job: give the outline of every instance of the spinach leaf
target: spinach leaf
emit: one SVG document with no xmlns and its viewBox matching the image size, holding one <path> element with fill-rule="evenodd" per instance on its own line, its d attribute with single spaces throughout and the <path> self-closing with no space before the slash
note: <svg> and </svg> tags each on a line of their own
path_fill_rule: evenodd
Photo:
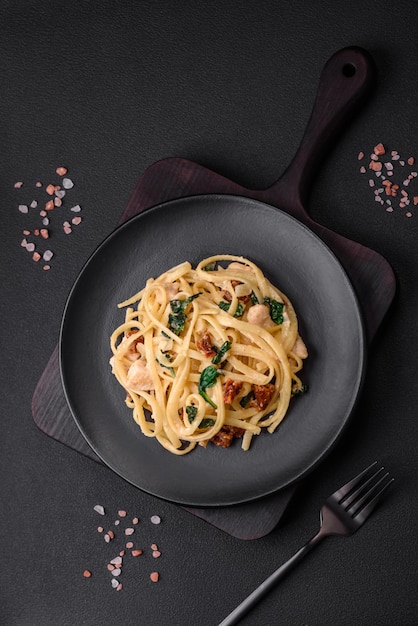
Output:
<svg viewBox="0 0 418 626">
<path fill-rule="evenodd" d="M 284 304 L 277 301 L 268 297 L 265 297 L 263 302 L 269 306 L 270 314 L 271 319 L 277 324 L 279 325 L 283 323 L 283 314 Z"/>
<path fill-rule="evenodd" d="M 197 411 L 198 410 L 196 406 L 191 405 L 187 405 L 186 408 L 186 412 L 190 423 L 192 423 L 195 417 L 196 417 Z"/>
<path fill-rule="evenodd" d="M 168 323 L 170 330 L 178 336 L 184 330 L 187 319 L 187 316 L 185 312 L 187 306 L 196 298 L 201 295 L 201 293 L 197 293 L 183 300 L 178 299 L 170 301 L 170 305 L 172 312 L 168 317 Z"/>
<path fill-rule="evenodd" d="M 292 388 L 292 396 L 298 396 L 307 393 L 308 389 L 308 385 L 303 383 L 301 387 L 298 387 Z"/>
<path fill-rule="evenodd" d="M 213 408 L 217 408 L 216 404 L 212 401 L 206 393 L 206 389 L 215 385 L 218 377 L 220 373 L 216 368 L 211 365 L 205 368 L 201 373 L 198 385 L 198 392 Z"/>
<path fill-rule="evenodd" d="M 238 304 L 234 317 L 235 318 L 241 317 L 244 311 L 244 307 L 243 307 L 242 303 L 238 303 Z M 223 301 L 221 301 L 218 306 L 224 311 L 228 312 L 230 307 L 231 303 Z"/>
<path fill-rule="evenodd" d="M 244 408 L 247 406 L 251 399 L 252 400 L 255 396 L 253 390 L 250 391 L 250 392 L 241 398 L 240 403 L 241 407 Z"/>
<path fill-rule="evenodd" d="M 186 405 L 186 410 L 188 417 L 190 423 L 192 423 L 197 413 L 197 407 L 192 405 L 188 405 L 187 407 Z M 212 426 L 215 424 L 215 420 L 210 418 L 205 418 L 199 423 L 199 428 L 207 428 Z"/>
<path fill-rule="evenodd" d="M 231 346 L 232 345 L 230 341 L 225 341 L 222 345 L 217 351 L 217 353 L 212 359 L 212 363 L 216 365 L 218 365 L 223 359 L 226 353 L 230 350 Z M 216 349 L 215 345 L 214 348 Z"/>
<path fill-rule="evenodd" d="M 173 378 L 175 378 L 175 372 L 174 368 L 169 366 L 165 365 L 162 363 L 156 358 L 157 363 L 162 367 L 168 369 L 170 372 Z"/>
<path fill-rule="evenodd" d="M 252 304 L 254 305 L 259 303 L 259 301 L 254 291 L 252 291 L 250 297 Z"/>
</svg>

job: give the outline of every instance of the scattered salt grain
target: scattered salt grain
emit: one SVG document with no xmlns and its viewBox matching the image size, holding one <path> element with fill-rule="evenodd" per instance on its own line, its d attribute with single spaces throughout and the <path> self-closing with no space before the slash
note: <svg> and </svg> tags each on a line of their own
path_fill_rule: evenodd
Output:
<svg viewBox="0 0 418 626">
<path fill-rule="evenodd" d="M 125 531 L 125 535 L 129 536 L 133 534 L 135 532 L 134 529 L 135 528 L 126 528 Z"/>
<path fill-rule="evenodd" d="M 31 208 L 36 208 L 38 206 L 38 202 L 35 200 L 33 200 L 30 205 Z"/>
<path fill-rule="evenodd" d="M 23 185 L 23 181 L 19 181 L 14 184 L 14 188 L 18 188 L 17 189 L 22 187 Z"/>
<path fill-rule="evenodd" d="M 141 555 L 143 552 L 143 551 L 139 549 L 135 549 L 134 551 L 133 549 L 131 553 L 133 557 L 137 557 Z"/>
<path fill-rule="evenodd" d="M 51 260 L 53 256 L 53 252 L 50 250 L 46 250 L 43 254 L 43 258 L 45 261 L 49 261 Z"/>
<path fill-rule="evenodd" d="M 126 548 L 129 549 L 133 548 L 133 544 L 134 546 L 133 542 L 130 541 L 126 543 Z"/>
<path fill-rule="evenodd" d="M 118 556 L 114 558 L 109 562 L 113 565 L 120 565 L 122 562 L 122 557 L 120 556 Z"/>
<path fill-rule="evenodd" d="M 136 525 L 139 523 L 139 519 L 138 517 L 134 517 L 132 521 L 133 524 Z"/>
<path fill-rule="evenodd" d="M 26 246 L 27 251 L 32 252 L 35 250 L 35 244 L 31 243 L 28 243 Z"/>
<path fill-rule="evenodd" d="M 81 210 L 81 209 L 80 205 L 77 205 L 73 206 L 70 210 L 73 212 L 80 212 Z"/>
<path fill-rule="evenodd" d="M 79 225 L 81 223 L 82 219 L 80 216 L 73 217 L 71 221 L 73 225 Z"/>
<path fill-rule="evenodd" d="M 22 204 L 18 206 L 18 210 L 22 213 L 27 214 L 28 212 L 28 206 L 23 204 Z"/>
<path fill-rule="evenodd" d="M 56 168 L 56 172 L 59 176 L 63 176 L 68 173 L 66 172 L 68 171 L 67 168 L 63 167 L 58 167 Z"/>
<path fill-rule="evenodd" d="M 51 268 L 51 266 L 47 264 L 46 263 L 43 267 L 43 270 L 46 271 L 50 270 Z"/>
<path fill-rule="evenodd" d="M 95 505 L 94 507 L 94 511 L 101 515 L 105 515 L 105 510 L 103 506 L 101 505 Z"/>
<path fill-rule="evenodd" d="M 66 194 L 65 190 L 61 189 L 56 189 L 55 192 L 55 196 L 60 199 L 63 199 Z"/>
<path fill-rule="evenodd" d="M 26 238 L 23 238 L 21 242 L 21 246 L 26 248 L 28 244 L 28 242 Z"/>
<path fill-rule="evenodd" d="M 36 184 L 36 188 L 37 187 L 39 188 L 43 186 L 43 183 L 40 181 L 39 180 Z"/>
<path fill-rule="evenodd" d="M 152 582 L 158 582 L 159 578 L 159 573 L 157 572 L 153 572 L 150 574 L 150 578 Z"/>
<path fill-rule="evenodd" d="M 48 195 L 54 195 L 55 191 L 55 186 L 51 184 L 48 184 L 45 190 Z"/>
<path fill-rule="evenodd" d="M 119 584 L 119 581 L 115 579 L 112 579 L 111 582 L 111 584 L 113 588 L 117 588 Z"/>
<path fill-rule="evenodd" d="M 48 217 L 44 217 L 42 220 L 42 224 L 45 226 L 49 225 L 49 221 Z"/>
<path fill-rule="evenodd" d="M 116 588 L 116 591 L 118 591 L 122 590 L 123 587 L 121 583 L 120 582 Z"/>
<path fill-rule="evenodd" d="M 40 229 L 40 234 L 44 239 L 48 239 L 49 237 L 49 233 L 48 229 L 44 228 L 42 229 Z"/>
<path fill-rule="evenodd" d="M 113 574 L 111 575 L 116 577 L 120 575 L 121 573 L 121 569 L 119 568 L 115 568 L 111 573 Z"/>
<path fill-rule="evenodd" d="M 89 570 L 84 570 L 83 575 L 86 578 L 90 578 L 92 575 L 91 571 Z"/>
<path fill-rule="evenodd" d="M 41 259 L 41 255 L 37 252 L 35 251 L 32 256 L 33 261 L 37 262 Z"/>
<path fill-rule="evenodd" d="M 98 532 L 101 533 L 102 533 L 104 529 L 103 528 L 102 526 L 99 526 L 97 529 Z"/>
<path fill-rule="evenodd" d="M 157 525 L 161 523 L 161 518 L 157 515 L 153 515 L 150 519 L 151 523 Z"/>
<path fill-rule="evenodd" d="M 155 550 L 152 552 L 152 556 L 155 558 L 157 558 L 161 556 L 161 552 L 157 550 Z"/>
<path fill-rule="evenodd" d="M 59 197 L 55 197 L 54 199 L 54 203 L 55 207 L 59 207 L 62 206 L 62 201 Z"/>
<path fill-rule="evenodd" d="M 73 181 L 69 178 L 64 178 L 62 182 L 64 189 L 71 189 L 74 185 Z"/>
<path fill-rule="evenodd" d="M 122 517 L 126 517 L 127 513 L 125 510 L 119 510 L 118 513 L 119 516 Z M 72 208 L 71 210 L 73 210 Z"/>
<path fill-rule="evenodd" d="M 119 525 L 120 524 L 120 520 L 115 520 L 114 525 Z"/>
</svg>

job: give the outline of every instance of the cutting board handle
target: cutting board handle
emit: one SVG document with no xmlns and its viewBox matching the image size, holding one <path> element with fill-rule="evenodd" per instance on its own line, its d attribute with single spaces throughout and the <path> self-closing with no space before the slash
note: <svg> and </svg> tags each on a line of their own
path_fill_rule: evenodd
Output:
<svg viewBox="0 0 418 626">
<path fill-rule="evenodd" d="M 347 47 L 335 53 L 324 66 L 320 78 L 316 97 L 308 124 L 298 149 L 292 161 L 284 173 L 268 190 L 285 210 L 288 206 L 299 213 L 299 218 L 307 218 L 305 204 L 318 166 L 326 155 L 330 145 L 360 107 L 374 85 L 376 72 L 373 59 L 367 51 L 358 47 Z"/>
</svg>

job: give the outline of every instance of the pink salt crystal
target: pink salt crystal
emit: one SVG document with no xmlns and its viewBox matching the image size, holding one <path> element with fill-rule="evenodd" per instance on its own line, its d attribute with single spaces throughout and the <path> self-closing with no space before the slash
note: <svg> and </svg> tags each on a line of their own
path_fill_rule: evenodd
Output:
<svg viewBox="0 0 418 626">
<path fill-rule="evenodd" d="M 23 204 L 22 204 L 18 206 L 18 209 L 20 212 L 25 214 L 28 213 L 28 206 Z"/>
<path fill-rule="evenodd" d="M 125 510 L 119 510 L 118 513 L 119 516 L 122 517 L 126 517 L 127 513 Z"/>
<path fill-rule="evenodd" d="M 102 533 L 104 529 L 103 528 L 102 526 L 99 526 L 97 529 L 98 532 L 101 533 Z"/>
<path fill-rule="evenodd" d="M 56 189 L 55 192 L 55 196 L 59 198 L 60 199 L 64 198 L 64 197 L 66 194 L 65 190 L 61 189 Z"/>
<path fill-rule="evenodd" d="M 365 166 L 361 166 L 360 171 L 361 173 L 365 173 L 366 172 L 366 168 Z"/>
<path fill-rule="evenodd" d="M 70 210 L 73 212 L 80 212 L 81 210 L 81 209 L 80 205 L 77 205 L 73 206 Z"/>
<path fill-rule="evenodd" d="M 72 217 L 71 223 L 75 225 L 79 225 L 81 223 L 82 219 L 81 217 L 77 216 L 73 218 Z"/>
<path fill-rule="evenodd" d="M 155 550 L 152 552 L 152 556 L 155 558 L 157 558 L 161 556 L 161 552 L 157 550 Z"/>
<path fill-rule="evenodd" d="M 123 587 L 121 583 L 120 582 L 116 588 L 116 591 L 119 591 L 123 589 Z"/>
<path fill-rule="evenodd" d="M 23 185 L 23 181 L 19 181 L 14 184 L 14 188 L 21 188 Z"/>
<path fill-rule="evenodd" d="M 63 176 L 68 173 L 66 172 L 68 171 L 67 168 L 63 167 L 57 167 L 56 169 L 56 173 L 61 176 Z"/>
<path fill-rule="evenodd" d="M 121 574 L 121 570 L 120 568 L 115 568 L 112 572 L 111 571 L 112 575 L 116 577 L 120 575 Z"/>
<path fill-rule="evenodd" d="M 33 252 L 35 249 L 35 244 L 31 243 L 29 243 L 26 245 L 26 249 L 30 252 Z"/>
<path fill-rule="evenodd" d="M 64 225 L 64 230 L 65 234 L 69 234 L 72 233 L 72 229 L 71 226 Z"/>
<path fill-rule="evenodd" d="M 413 165 L 415 161 L 414 157 L 409 157 L 407 161 L 407 162 L 409 165 Z"/>
<path fill-rule="evenodd" d="M 24 238 L 23 240 L 22 238 L 21 245 L 21 246 L 26 248 L 28 244 L 28 242 L 26 238 Z"/>
<path fill-rule="evenodd" d="M 150 578 L 152 582 L 158 582 L 159 578 L 159 573 L 157 572 L 153 572 L 150 574 Z"/>
<path fill-rule="evenodd" d="M 40 212 L 40 216 L 44 217 L 47 216 L 47 212 L 45 210 L 41 210 Z"/>
<path fill-rule="evenodd" d="M 54 204 L 56 207 L 60 207 L 62 205 L 62 201 L 59 197 L 55 197 L 54 200 Z"/>
<path fill-rule="evenodd" d="M 37 262 L 41 259 L 41 255 L 37 252 L 35 251 L 33 254 L 32 259 L 36 262 Z"/>
<path fill-rule="evenodd" d="M 36 208 L 38 205 L 37 201 L 35 200 L 33 200 L 30 205 L 31 208 Z"/>
<path fill-rule="evenodd" d="M 50 250 L 46 250 L 43 254 L 43 258 L 45 261 L 49 261 L 51 260 L 53 256 L 53 252 Z"/>
<path fill-rule="evenodd" d="M 133 542 L 129 541 L 131 542 L 127 542 L 126 544 L 126 548 L 129 549 L 133 548 L 133 544 L 134 546 Z"/>
<path fill-rule="evenodd" d="M 360 160 L 364 158 L 364 152 L 360 151 L 362 152 L 359 152 L 358 156 L 358 160 Z"/>
<path fill-rule="evenodd" d="M 101 505 L 95 505 L 94 507 L 94 511 L 101 515 L 105 515 L 105 511 L 103 506 Z"/>
<path fill-rule="evenodd" d="M 49 237 L 49 233 L 48 229 L 44 228 L 40 229 L 40 231 L 41 236 L 45 239 L 48 239 Z"/>
<path fill-rule="evenodd" d="M 155 524 L 156 525 L 160 524 L 161 520 L 161 518 L 157 515 L 153 515 L 150 519 L 151 523 Z"/>
<path fill-rule="evenodd" d="M 128 536 L 133 534 L 134 532 L 134 528 L 126 528 L 125 531 L 125 535 L 129 535 Z"/>
<path fill-rule="evenodd" d="M 139 523 L 139 519 L 138 517 L 134 517 L 132 521 L 133 524 L 136 525 Z"/>
<path fill-rule="evenodd" d="M 410 218 L 411 216 L 412 218 L 412 214 L 409 210 L 406 214 L 406 217 Z"/>
<path fill-rule="evenodd" d="M 62 182 L 64 189 L 71 189 L 74 185 L 73 181 L 69 178 L 64 178 Z"/>
<path fill-rule="evenodd" d="M 36 187 L 40 188 L 41 186 L 42 188 L 43 183 L 39 181 L 36 183 Z"/>
<path fill-rule="evenodd" d="M 50 269 L 50 265 L 46 264 L 43 266 L 43 270 L 47 271 L 48 270 Z"/>
</svg>

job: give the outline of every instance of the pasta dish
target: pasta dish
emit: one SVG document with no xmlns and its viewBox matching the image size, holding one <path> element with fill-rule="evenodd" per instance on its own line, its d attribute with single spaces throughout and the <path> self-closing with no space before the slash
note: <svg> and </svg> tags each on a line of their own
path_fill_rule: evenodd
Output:
<svg viewBox="0 0 418 626">
<path fill-rule="evenodd" d="M 307 390 L 298 375 L 308 354 L 305 344 L 299 334 L 297 316 L 289 299 L 270 282 L 256 265 L 243 257 L 225 254 L 204 259 L 193 269 L 188 261 L 170 269 L 157 278 L 149 278 L 142 290 L 117 306 L 125 309 L 125 320 L 112 334 L 110 340 L 112 355 L 110 362 L 113 374 L 126 392 L 126 405 L 132 410 L 133 418 L 145 436 L 156 438 L 163 447 L 177 455 L 187 454 L 197 445 L 207 446 L 209 442 L 227 448 L 235 438 L 240 438 L 242 450 L 249 450 L 253 436 L 265 429 L 272 434 L 286 415 L 292 397 Z"/>
</svg>

